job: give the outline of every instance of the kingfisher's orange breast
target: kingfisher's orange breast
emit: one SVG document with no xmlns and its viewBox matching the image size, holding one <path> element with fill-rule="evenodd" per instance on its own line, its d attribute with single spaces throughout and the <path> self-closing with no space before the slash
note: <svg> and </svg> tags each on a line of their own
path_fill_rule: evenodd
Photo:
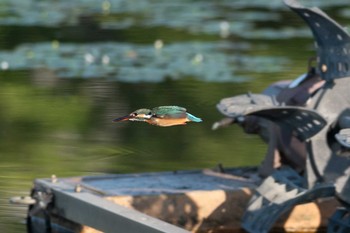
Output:
<svg viewBox="0 0 350 233">
<path fill-rule="evenodd" d="M 186 117 L 182 118 L 159 118 L 155 117 L 150 119 L 147 121 L 149 124 L 160 126 L 167 127 L 167 126 L 182 125 L 187 124 L 185 123 L 189 120 Z"/>
</svg>

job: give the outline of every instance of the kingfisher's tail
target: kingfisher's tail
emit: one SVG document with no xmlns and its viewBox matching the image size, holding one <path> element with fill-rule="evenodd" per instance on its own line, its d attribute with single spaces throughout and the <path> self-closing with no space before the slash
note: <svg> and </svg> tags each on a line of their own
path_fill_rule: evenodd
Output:
<svg viewBox="0 0 350 233">
<path fill-rule="evenodd" d="M 193 115 L 189 113 L 187 113 L 187 117 L 189 121 L 196 122 L 202 122 L 202 119 L 194 116 L 195 115 Z"/>
</svg>

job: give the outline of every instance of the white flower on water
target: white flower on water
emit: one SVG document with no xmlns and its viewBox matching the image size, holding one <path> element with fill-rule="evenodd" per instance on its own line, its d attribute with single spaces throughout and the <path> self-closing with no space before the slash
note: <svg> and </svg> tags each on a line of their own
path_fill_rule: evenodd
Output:
<svg viewBox="0 0 350 233">
<path fill-rule="evenodd" d="M 192 64 L 197 65 L 202 63 L 204 58 L 202 54 L 200 53 L 196 54 L 192 59 Z"/>
<path fill-rule="evenodd" d="M 6 61 L 2 61 L 1 64 L 1 69 L 3 70 L 7 70 L 9 67 L 9 63 Z"/>
<path fill-rule="evenodd" d="M 159 39 L 155 41 L 154 44 L 154 48 L 157 50 L 161 50 L 163 48 L 164 44 L 162 40 Z"/>
<path fill-rule="evenodd" d="M 93 63 L 95 59 L 95 58 L 92 54 L 88 53 L 87 52 L 84 56 L 85 62 L 89 64 Z"/>
<path fill-rule="evenodd" d="M 102 58 L 102 62 L 104 65 L 108 65 L 110 62 L 110 57 L 107 55 L 103 55 Z"/>
<path fill-rule="evenodd" d="M 220 36 L 223 38 L 227 38 L 229 36 L 230 32 L 230 25 L 227 21 L 223 21 L 221 22 L 220 23 Z"/>
</svg>

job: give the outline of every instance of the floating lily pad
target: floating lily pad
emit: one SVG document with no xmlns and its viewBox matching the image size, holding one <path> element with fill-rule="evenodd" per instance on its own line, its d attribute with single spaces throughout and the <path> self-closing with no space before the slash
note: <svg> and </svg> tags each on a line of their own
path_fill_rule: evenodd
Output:
<svg viewBox="0 0 350 233">
<path fill-rule="evenodd" d="M 0 25 L 17 25 L 38 26 L 57 27 L 71 25 L 79 25 L 83 18 L 87 16 L 102 28 L 109 29 L 124 29 L 132 27 L 142 27 L 146 28 L 159 27 L 164 27 L 184 30 L 193 33 L 199 33 L 216 34 L 222 37 L 226 37 L 230 35 L 236 35 L 246 37 L 274 38 L 278 38 L 279 34 L 279 29 L 276 33 L 266 30 L 268 29 L 256 31 L 255 22 L 278 22 L 285 10 L 283 2 L 279 0 L 269 1 L 222 1 L 218 2 L 206 0 L 207 1 L 195 1 L 190 3 L 184 0 L 176 1 L 164 1 L 160 0 L 150 1 L 108 0 L 97 2 L 93 0 L 84 0 L 71 1 L 67 0 L 57 1 L 41 1 L 3 0 L 0 4 Z M 292 34 L 284 33 L 284 36 L 305 35 L 297 31 Z"/>
<path fill-rule="evenodd" d="M 157 49 L 153 46 L 147 45 L 139 45 L 124 43 L 61 44 L 57 42 L 47 43 L 25 44 L 12 51 L 4 51 L 0 52 L 0 61 L 2 69 L 18 70 L 24 69 L 43 68 L 48 68 L 54 70 L 58 77 L 71 78 L 75 77 L 92 78 L 105 77 L 126 82 L 160 82 L 167 78 L 176 79 L 191 76 L 203 81 L 226 82 L 235 82 L 246 81 L 249 77 L 237 75 L 237 73 L 246 71 L 265 72 L 278 72 L 282 70 L 284 65 L 288 62 L 287 58 L 282 58 L 274 56 L 256 56 L 246 55 L 244 52 L 250 48 L 249 44 L 243 43 L 238 43 L 232 44 L 227 42 L 213 43 L 177 43 L 166 45 L 162 48 Z M 230 49 L 235 49 L 236 54 L 227 54 L 224 52 Z"/>
</svg>

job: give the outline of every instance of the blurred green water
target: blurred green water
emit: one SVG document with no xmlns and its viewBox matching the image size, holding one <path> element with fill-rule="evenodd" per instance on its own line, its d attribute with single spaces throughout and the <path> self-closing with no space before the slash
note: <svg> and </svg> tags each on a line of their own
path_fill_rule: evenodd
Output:
<svg viewBox="0 0 350 233">
<path fill-rule="evenodd" d="M 103 1 L 97 4 L 93 1 L 28 1 L 32 4 L 21 1 L 1 1 L 0 17 L 0 232 L 24 232 L 23 218 L 26 211 L 25 207 L 9 205 L 8 200 L 11 196 L 28 195 L 33 179 L 55 174 L 59 177 L 108 173 L 123 173 L 206 168 L 221 163 L 225 166 L 242 166 L 259 164 L 265 152 L 266 147 L 257 136 L 244 134 L 236 125 L 216 132 L 211 130 L 211 124 L 222 116 L 215 110 L 215 104 L 222 98 L 239 94 L 249 91 L 260 92 L 272 82 L 293 78 L 306 71 L 307 59 L 314 54 L 311 34 L 298 18 L 279 1 L 256 1 L 249 3 L 245 1 L 183 1 L 175 3 L 164 1 Z M 186 107 L 190 112 L 204 120 L 202 124 L 192 124 L 182 127 L 160 128 L 140 123 L 127 122 L 112 124 L 112 119 L 142 107 L 154 107 L 161 105 L 178 105 Z M 306 3 L 319 6 L 345 26 L 349 24 L 349 5 L 344 1 L 334 1 L 331 5 L 317 0 Z M 163 47 L 157 50 L 154 46 L 155 40 L 163 40 Z M 229 24 L 229 34 L 222 35 L 222 26 Z"/>
</svg>

